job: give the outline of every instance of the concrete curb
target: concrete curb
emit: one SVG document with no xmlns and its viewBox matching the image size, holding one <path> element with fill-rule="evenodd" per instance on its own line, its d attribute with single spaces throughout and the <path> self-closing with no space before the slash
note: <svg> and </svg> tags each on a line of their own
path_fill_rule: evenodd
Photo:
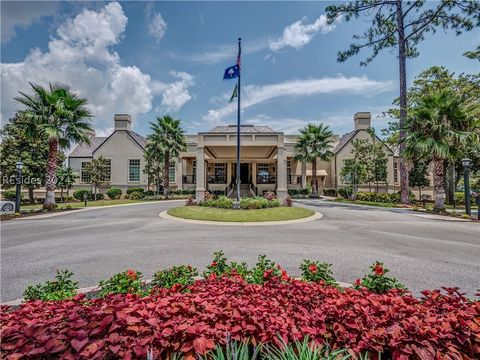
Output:
<svg viewBox="0 0 480 360">
<path fill-rule="evenodd" d="M 17 306 L 22 304 L 23 298 L 19 298 L 21 299 L 17 299 L 1 303 L 0 305 L 7 306 Z M 99 289 L 99 287 L 97 286 L 91 286 L 89 287 L 79 288 L 78 290 L 78 294 L 90 293 L 91 292 Z M 349 283 L 342 282 L 338 282 L 339 286 L 343 288 L 349 288 L 353 287 L 353 285 Z M 201 276 L 197 276 L 193 279 L 198 280 L 203 280 L 205 279 Z M 144 281 L 146 282 L 144 283 L 148 284 L 154 280 L 152 279 L 149 279 Z M 299 276 L 294 278 L 295 279 L 300 280 Z"/>
<path fill-rule="evenodd" d="M 74 208 L 69 210 L 43 214 L 22 217 L 11 219 L 16 221 L 21 220 L 30 220 L 46 218 L 54 217 L 80 212 L 91 210 L 95 210 L 107 208 L 111 208 L 129 206 L 152 204 L 166 203 L 186 201 L 186 199 L 176 199 L 174 200 L 168 200 L 148 201 L 135 203 L 125 204 L 108 205 L 102 206 L 94 206 L 79 208 Z"/>
<path fill-rule="evenodd" d="M 323 218 L 323 214 L 316 212 L 312 215 L 308 217 L 299 219 L 276 221 L 254 222 L 233 222 L 211 221 L 202 220 L 186 219 L 168 215 L 167 210 L 160 213 L 159 216 L 164 219 L 169 220 L 187 223 L 194 224 L 206 225 L 225 226 L 263 226 L 282 225 L 286 225 L 300 223 L 308 222 L 318 220 Z"/>
</svg>

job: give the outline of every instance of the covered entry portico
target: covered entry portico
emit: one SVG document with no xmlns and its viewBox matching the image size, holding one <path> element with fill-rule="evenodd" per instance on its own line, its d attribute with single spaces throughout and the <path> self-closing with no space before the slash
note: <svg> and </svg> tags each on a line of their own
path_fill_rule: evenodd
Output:
<svg viewBox="0 0 480 360">
<path fill-rule="evenodd" d="M 282 132 L 274 132 L 268 127 L 259 127 L 246 125 L 241 127 L 240 178 L 242 192 L 261 193 L 265 190 L 276 191 L 279 198 L 284 199 L 287 194 L 287 161 Z M 196 158 L 196 200 L 202 200 L 205 191 L 224 191 L 228 194 L 234 187 L 236 176 L 236 126 L 220 126 L 207 133 L 199 133 Z"/>
</svg>

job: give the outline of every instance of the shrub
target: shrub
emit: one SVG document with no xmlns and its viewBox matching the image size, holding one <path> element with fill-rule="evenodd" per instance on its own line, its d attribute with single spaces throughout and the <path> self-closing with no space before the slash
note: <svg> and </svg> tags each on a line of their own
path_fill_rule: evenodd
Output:
<svg viewBox="0 0 480 360">
<path fill-rule="evenodd" d="M 76 200 L 73 196 L 64 196 L 64 201 L 67 202 L 77 202 L 77 198 Z"/>
<path fill-rule="evenodd" d="M 289 188 L 288 193 L 292 198 L 305 198 L 309 197 L 310 193 L 309 189 L 290 189 Z"/>
<path fill-rule="evenodd" d="M 24 300 L 29 301 L 41 300 L 45 301 L 62 300 L 74 297 L 77 293 L 78 287 L 78 283 L 71 280 L 73 273 L 67 270 L 57 270 L 57 275 L 55 276 L 55 280 L 28 286 L 23 295 Z"/>
<path fill-rule="evenodd" d="M 145 197 L 143 192 L 132 192 L 128 195 L 129 197 L 129 199 L 135 200 L 144 199 L 144 197 Z"/>
<path fill-rule="evenodd" d="M 280 202 L 276 199 L 270 201 L 265 198 L 260 196 L 255 196 L 257 197 L 245 197 L 241 198 L 240 203 L 241 210 L 242 209 L 259 209 L 272 207 L 276 207 L 280 206 Z"/>
<path fill-rule="evenodd" d="M 94 197 L 95 199 L 96 200 L 104 200 L 105 198 L 104 194 L 98 193 L 96 194 L 92 194 L 92 201 Z"/>
<path fill-rule="evenodd" d="M 218 208 L 231 209 L 233 206 L 233 200 L 229 198 L 224 195 L 222 195 L 217 198 L 211 198 L 208 200 L 203 200 L 205 201 L 199 203 L 200 206 L 214 207 Z"/>
<path fill-rule="evenodd" d="M 28 302 L 16 308 L 1 306 L 0 325 L 2 332 L 2 358 L 87 358 L 91 359 L 134 358 L 146 359 L 149 348 L 154 359 L 165 359 L 180 351 L 186 358 L 196 358 L 225 343 L 226 332 L 238 341 L 262 345 L 275 344 L 283 348 L 283 343 L 292 344 L 308 336 L 314 343 L 329 349 L 347 348 L 354 354 L 369 352 L 372 358 L 398 359 L 442 359 L 446 358 L 477 359 L 480 342 L 478 323 L 479 303 L 464 297 L 457 289 L 445 288 L 446 293 L 436 290 L 422 292 L 420 300 L 407 293 L 391 290 L 383 294 L 370 293 L 367 289 L 341 289 L 293 280 L 285 281 L 273 280 L 261 285 L 249 284 L 239 278 L 222 278 L 196 282 L 184 293 L 169 289 L 162 289 L 156 294 L 144 298 L 133 295 L 120 295 L 88 300 L 82 294 L 71 300 L 46 303 Z"/>
<path fill-rule="evenodd" d="M 465 204 L 465 193 L 463 192 L 455 192 L 454 196 L 457 204 Z M 469 198 L 471 199 L 471 203 L 474 204 L 475 202 L 475 198 L 476 197 L 472 196 Z"/>
<path fill-rule="evenodd" d="M 284 200 L 283 203 L 284 206 L 291 207 L 292 205 L 292 201 L 291 197 L 287 194 L 287 195 Z"/>
<path fill-rule="evenodd" d="M 118 188 L 111 188 L 107 190 L 107 194 L 109 198 L 113 200 L 120 199 L 122 195 L 122 190 Z"/>
<path fill-rule="evenodd" d="M 214 253 L 214 258 L 210 265 L 208 265 L 202 275 L 206 278 L 213 278 L 225 276 L 239 276 L 243 278 L 247 277 L 249 273 L 246 262 L 241 263 L 233 262 L 228 263 L 227 259 L 224 255 L 224 251 L 218 251 Z"/>
<path fill-rule="evenodd" d="M 142 188 L 138 187 L 136 188 L 130 188 L 126 190 L 126 194 L 130 195 L 131 194 L 134 192 L 138 192 L 143 193 L 146 191 Z"/>
<path fill-rule="evenodd" d="M 303 260 L 302 264 L 300 265 L 300 269 L 302 273 L 302 280 L 312 282 L 322 282 L 323 284 L 337 286 L 338 284 L 334 278 L 332 270 L 331 271 L 332 264 L 324 263 L 317 261 L 307 260 Z"/>
<path fill-rule="evenodd" d="M 406 290 L 406 287 L 399 282 L 396 278 L 390 278 L 385 275 L 390 271 L 382 265 L 383 263 L 376 261 L 370 268 L 372 273 L 366 275 L 361 279 L 357 279 L 354 284 L 355 288 L 365 287 L 370 291 L 381 294 L 393 289 Z"/>
<path fill-rule="evenodd" d="M 175 266 L 166 270 L 162 270 L 154 274 L 152 285 L 156 287 L 170 288 L 176 285 L 186 286 L 194 284 L 194 277 L 198 275 L 197 269 L 189 265 L 187 266 L 183 265 L 181 266 Z"/>
<path fill-rule="evenodd" d="M 325 188 L 327 189 L 323 189 L 323 193 L 325 196 L 329 196 L 336 197 L 337 195 L 337 190 L 333 188 Z"/>
<path fill-rule="evenodd" d="M 152 196 L 156 195 L 154 191 L 152 190 L 146 190 L 148 191 L 144 191 L 144 195 L 147 196 Z"/>
<path fill-rule="evenodd" d="M 99 286 L 100 290 L 99 292 L 99 296 L 104 297 L 111 294 L 137 294 L 141 295 L 145 294 L 144 286 L 144 282 L 142 280 L 142 273 L 130 269 L 128 270 L 117 274 L 112 277 L 108 280 L 100 281 Z"/>
<path fill-rule="evenodd" d="M 2 191 L 2 197 L 6 200 L 11 201 L 15 201 L 16 197 L 16 192 L 17 191 L 13 190 Z M 21 201 L 23 199 L 23 195 L 21 192 L 20 197 Z"/>
<path fill-rule="evenodd" d="M 275 278 L 280 278 L 284 280 L 288 280 L 288 276 L 285 270 L 284 270 L 278 265 L 274 262 L 266 257 L 266 255 L 258 255 L 257 262 L 254 268 L 252 268 L 247 277 L 247 281 L 251 283 L 262 284 L 267 281 L 271 280 Z"/>
<path fill-rule="evenodd" d="M 188 196 L 188 197 L 185 205 L 188 206 L 195 206 L 196 204 L 195 198 L 191 195 Z"/>
<path fill-rule="evenodd" d="M 269 201 L 271 201 L 277 199 L 277 195 L 273 192 L 268 191 L 264 193 L 263 192 L 263 197 Z"/>
<path fill-rule="evenodd" d="M 73 193 L 73 197 L 78 200 L 83 201 L 84 199 L 84 194 L 87 194 L 87 200 L 91 200 L 92 198 L 92 192 L 88 190 L 82 189 L 78 189 L 80 190 L 75 190 Z"/>
<path fill-rule="evenodd" d="M 339 195 L 344 198 L 349 199 L 352 195 L 353 189 L 350 187 L 342 187 L 337 190 Z"/>
</svg>

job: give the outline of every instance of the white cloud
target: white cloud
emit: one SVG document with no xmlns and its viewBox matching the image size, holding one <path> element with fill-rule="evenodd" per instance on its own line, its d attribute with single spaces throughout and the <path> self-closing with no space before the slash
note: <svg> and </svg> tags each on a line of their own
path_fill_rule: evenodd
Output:
<svg viewBox="0 0 480 360">
<path fill-rule="evenodd" d="M 157 43 L 163 38 L 166 32 L 167 28 L 167 24 L 160 13 L 156 12 L 155 12 L 149 26 L 149 31 L 151 35 L 155 38 L 156 38 Z"/>
<path fill-rule="evenodd" d="M 328 24 L 326 15 L 320 15 L 315 22 L 308 24 L 305 23 L 306 19 L 304 18 L 286 27 L 283 31 L 282 37 L 276 40 L 270 40 L 269 46 L 271 50 L 276 52 L 287 46 L 299 49 L 309 43 L 316 34 L 320 31 L 323 33 L 327 33 L 331 31 L 335 28 L 335 24 Z"/>
<path fill-rule="evenodd" d="M 21 28 L 28 28 L 35 22 L 43 17 L 56 14 L 59 7 L 59 3 L 50 1 L 33 1 L 35 2 L 27 1 L 2 1 L 0 5 L 1 7 L 1 42 L 4 43 L 8 42 L 16 36 L 16 29 Z"/>
<path fill-rule="evenodd" d="M 394 81 L 377 81 L 368 79 L 366 76 L 360 77 L 347 77 L 340 75 L 336 77 L 326 77 L 318 79 L 313 78 L 296 80 L 290 80 L 279 83 L 260 86 L 256 85 L 248 85 L 242 88 L 242 110 L 266 101 L 280 97 L 287 96 L 295 97 L 300 96 L 308 96 L 321 94 L 340 93 L 345 93 L 370 96 L 394 89 Z M 204 120 L 209 121 L 213 124 L 217 124 L 226 116 L 236 111 L 236 104 L 232 103 L 218 109 L 210 109 L 207 114 L 203 116 Z"/>
<path fill-rule="evenodd" d="M 89 108 L 94 116 L 94 126 L 98 129 L 103 129 L 109 126 L 114 113 L 128 113 L 134 116 L 151 110 L 154 95 L 170 94 L 175 90 L 183 97 L 175 103 L 167 96 L 166 104 L 178 109 L 191 98 L 184 84 L 192 84 L 193 80 L 188 78 L 189 74 L 183 73 L 173 73 L 181 79 L 170 84 L 152 80 L 149 74 L 143 73 L 137 66 L 123 66 L 118 53 L 112 50 L 112 46 L 120 42 L 128 21 L 120 4 L 113 2 L 96 11 L 83 9 L 75 18 L 66 20 L 58 29 L 56 36 L 52 37 L 48 44 L 48 49 L 45 53 L 38 49 L 33 49 L 21 63 L 1 63 L 1 111 L 2 119 L 8 118 L 19 108 L 12 98 L 18 95 L 18 91 L 31 92 L 28 81 L 46 86 L 50 83 L 60 83 L 68 86 L 80 96 L 85 97 L 89 100 Z"/>
<path fill-rule="evenodd" d="M 162 88 L 163 92 L 161 106 L 168 112 L 178 112 L 179 109 L 193 97 L 190 94 L 188 89 L 195 84 L 194 78 L 192 75 L 185 72 L 177 72 L 173 71 L 169 73 L 172 76 L 179 79 L 179 80 L 167 85 Z"/>
</svg>

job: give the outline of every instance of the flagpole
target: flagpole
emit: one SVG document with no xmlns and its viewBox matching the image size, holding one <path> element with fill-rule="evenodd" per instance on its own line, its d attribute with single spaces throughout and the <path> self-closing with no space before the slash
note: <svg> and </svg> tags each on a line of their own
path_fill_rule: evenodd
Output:
<svg viewBox="0 0 480 360">
<path fill-rule="evenodd" d="M 238 57 L 239 67 L 238 72 L 237 95 L 237 137 L 236 168 L 237 180 L 236 178 L 237 191 L 237 195 L 236 199 L 238 203 L 240 200 L 240 141 L 241 133 L 240 129 L 241 125 L 240 118 L 240 107 L 241 85 L 240 87 L 241 81 L 241 68 L 240 64 L 241 48 L 241 38 L 238 38 Z"/>
</svg>

